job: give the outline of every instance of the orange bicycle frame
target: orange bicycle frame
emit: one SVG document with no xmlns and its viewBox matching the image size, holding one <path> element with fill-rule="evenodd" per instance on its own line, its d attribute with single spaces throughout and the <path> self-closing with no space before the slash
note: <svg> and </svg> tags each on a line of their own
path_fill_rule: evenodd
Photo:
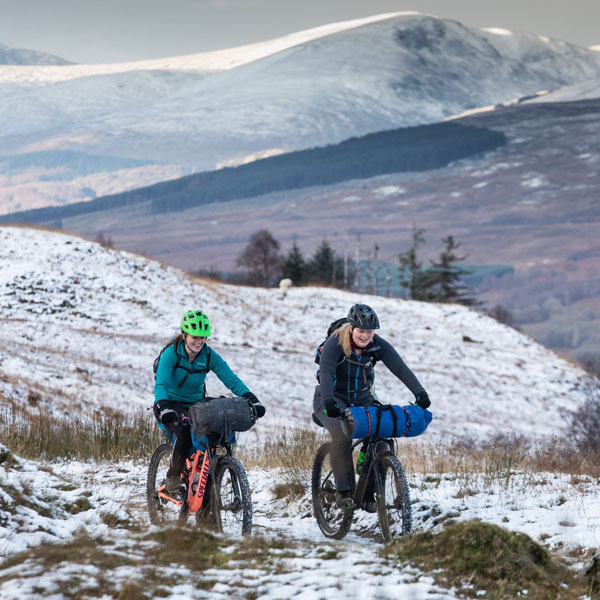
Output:
<svg viewBox="0 0 600 600">
<path fill-rule="evenodd" d="M 191 465 L 188 488 L 188 497 L 187 499 L 189 510 L 193 513 L 197 512 L 202 506 L 208 480 L 210 464 L 210 455 L 208 451 L 202 453 L 198 449 L 193 457 L 193 463 L 188 458 L 188 468 Z M 198 471 L 198 463 L 203 455 L 204 457 L 199 473 L 199 477 L 195 493 L 193 491 L 193 485 L 194 476 Z"/>
<path fill-rule="evenodd" d="M 187 503 L 190 512 L 195 513 L 199 511 L 203 504 L 204 497 L 208 480 L 211 460 L 209 451 L 203 452 L 197 450 L 191 458 L 186 460 L 189 473 Z M 182 501 L 175 498 L 167 494 L 163 484 L 157 491 L 159 496 L 182 507 Z M 198 475 L 198 484 L 194 493 L 193 489 L 193 483 L 196 475 Z M 202 459 L 202 464 L 199 471 L 198 464 Z"/>
</svg>

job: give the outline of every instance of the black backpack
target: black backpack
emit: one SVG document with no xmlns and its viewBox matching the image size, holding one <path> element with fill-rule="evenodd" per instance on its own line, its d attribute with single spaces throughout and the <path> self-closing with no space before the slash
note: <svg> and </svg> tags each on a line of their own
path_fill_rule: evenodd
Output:
<svg viewBox="0 0 600 600">
<path fill-rule="evenodd" d="M 323 347 L 326 342 L 333 333 L 343 325 L 349 321 L 344 317 L 331 322 L 327 331 L 327 336 L 317 347 L 315 359 L 315 363 L 319 365 Z M 354 363 L 346 357 L 342 358 L 342 363 L 345 359 L 353 364 L 360 364 L 358 366 L 370 368 L 372 374 L 372 368 L 379 359 L 379 354 L 380 346 L 376 346 L 369 350 L 370 362 L 367 364 Z M 320 382 L 320 369 L 318 369 L 315 375 L 318 381 Z"/>
<path fill-rule="evenodd" d="M 315 362 L 316 364 L 320 364 L 320 359 L 323 347 L 325 343 L 333 333 L 343 325 L 348 322 L 346 317 L 344 317 L 334 321 L 330 324 L 328 329 L 326 338 L 319 344 L 316 351 Z"/>
<path fill-rule="evenodd" d="M 153 370 L 155 379 L 156 381 L 156 375 L 161 357 L 165 350 L 172 345 L 174 348 L 176 356 L 176 362 L 171 373 L 174 374 L 177 368 L 183 369 L 188 372 L 177 387 L 180 388 L 186 381 L 189 374 L 198 373 L 208 373 L 210 369 L 210 365 L 211 351 L 210 347 L 207 347 L 207 360 L 206 367 L 202 369 L 190 369 L 184 366 L 180 365 L 181 357 L 177 351 L 177 346 L 180 339 L 176 339 L 172 342 L 170 342 L 165 346 L 164 346 L 160 353 L 153 362 Z"/>
</svg>

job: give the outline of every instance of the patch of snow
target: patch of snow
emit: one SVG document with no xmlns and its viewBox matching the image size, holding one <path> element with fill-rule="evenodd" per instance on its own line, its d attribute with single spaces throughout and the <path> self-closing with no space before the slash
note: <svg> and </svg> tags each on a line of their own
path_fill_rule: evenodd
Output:
<svg viewBox="0 0 600 600">
<path fill-rule="evenodd" d="M 392 185 L 388 186 L 384 186 L 380 188 L 375 189 L 374 191 L 381 194 L 385 196 L 391 196 L 400 195 L 406 192 L 404 188 L 397 186 Z"/>
<path fill-rule="evenodd" d="M 514 36 L 513 32 L 507 29 L 496 27 L 492 27 L 490 28 L 482 28 L 484 32 L 485 31 L 488 32 L 494 35 L 507 36 Z M 548 40 L 543 40 L 546 41 Z"/>
<path fill-rule="evenodd" d="M 542 187 L 548 185 L 548 179 L 543 175 L 536 175 L 532 176 L 528 176 L 528 178 L 523 180 L 520 184 L 524 187 L 531 188 L 537 188 Z"/>
</svg>

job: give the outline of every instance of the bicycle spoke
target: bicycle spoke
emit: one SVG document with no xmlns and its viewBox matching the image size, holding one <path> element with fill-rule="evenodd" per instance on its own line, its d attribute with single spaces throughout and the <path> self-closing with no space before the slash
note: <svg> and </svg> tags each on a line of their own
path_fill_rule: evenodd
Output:
<svg viewBox="0 0 600 600">
<path fill-rule="evenodd" d="M 335 487 L 333 480 L 329 454 L 330 443 L 326 443 L 319 448 L 314 460 L 312 474 L 312 494 L 314 515 L 321 530 L 325 536 L 337 539 L 343 538 L 349 530 L 352 522 L 353 510 L 343 510 L 337 507 Z"/>
<path fill-rule="evenodd" d="M 382 534 L 384 541 L 388 542 L 395 538 L 408 534 L 412 529 L 412 510 L 410 502 L 410 496 L 407 479 L 403 468 L 397 457 L 388 455 L 378 461 L 379 478 L 378 487 L 381 486 L 377 494 L 378 513 Z"/>
<path fill-rule="evenodd" d="M 218 529 L 228 535 L 235 536 L 250 533 L 252 522 L 252 510 L 249 487 L 246 474 L 240 462 L 231 457 L 220 458 L 215 472 L 213 496 L 213 509 Z"/>
<path fill-rule="evenodd" d="M 158 490 L 163 487 L 166 481 L 166 474 L 170 464 L 170 459 L 172 448 L 170 444 L 162 444 L 154 452 L 150 462 L 147 480 L 147 502 L 149 515 L 151 523 L 155 525 L 165 525 L 172 524 L 187 517 L 187 512 L 185 508 L 163 497 L 159 496 Z"/>
</svg>

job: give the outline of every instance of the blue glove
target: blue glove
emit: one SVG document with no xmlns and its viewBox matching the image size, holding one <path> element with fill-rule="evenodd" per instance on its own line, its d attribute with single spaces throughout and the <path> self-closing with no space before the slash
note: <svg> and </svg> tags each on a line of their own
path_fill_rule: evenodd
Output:
<svg viewBox="0 0 600 600">
<path fill-rule="evenodd" d="M 338 406 L 335 401 L 329 400 L 324 403 L 324 411 L 323 411 L 325 415 L 331 418 L 337 418 L 341 417 L 343 413 Z"/>
<path fill-rule="evenodd" d="M 424 410 L 429 408 L 431 404 L 429 397 L 426 391 L 425 391 L 418 393 L 415 397 L 415 402 L 418 406 Z"/>
<path fill-rule="evenodd" d="M 265 414 L 266 410 L 264 406 L 252 392 L 247 392 L 243 394 L 243 397 L 247 398 L 251 403 L 256 412 L 257 418 L 262 418 Z"/>
</svg>

